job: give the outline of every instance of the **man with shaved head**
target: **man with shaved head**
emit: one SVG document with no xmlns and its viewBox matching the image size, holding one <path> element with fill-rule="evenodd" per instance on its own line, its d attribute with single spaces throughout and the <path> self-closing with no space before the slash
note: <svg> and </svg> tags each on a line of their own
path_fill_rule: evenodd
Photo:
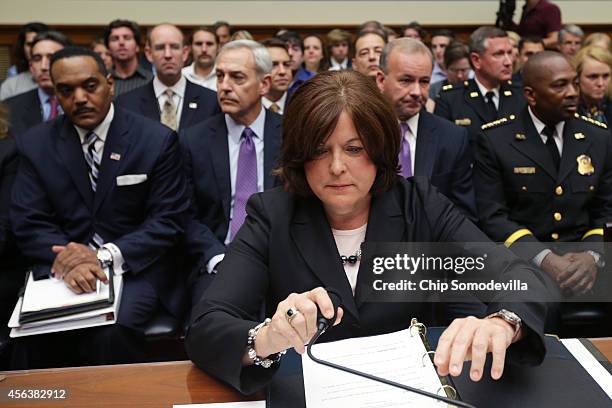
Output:
<svg viewBox="0 0 612 408">
<path fill-rule="evenodd" d="M 560 53 L 546 51 L 532 56 L 523 67 L 524 94 L 529 105 L 521 113 L 508 116 L 482 126 L 482 131 L 477 140 L 476 153 L 475 187 L 481 227 L 493 239 L 504 243 L 518 254 L 532 261 L 556 281 L 564 295 L 576 297 L 591 292 L 598 279 L 598 271 L 603 265 L 603 225 L 612 219 L 612 140 L 605 125 L 577 114 L 578 92 L 576 73 L 566 58 Z"/>
<path fill-rule="evenodd" d="M 145 51 L 147 58 L 155 67 L 156 75 L 149 83 L 128 93 L 123 94 L 116 99 L 118 105 L 158 121 L 176 131 L 196 124 L 221 111 L 219 110 L 215 92 L 187 80 L 181 72 L 188 55 L 188 48 L 185 44 L 183 34 L 179 28 L 170 24 L 161 24 L 152 28 L 148 33 Z"/>
</svg>

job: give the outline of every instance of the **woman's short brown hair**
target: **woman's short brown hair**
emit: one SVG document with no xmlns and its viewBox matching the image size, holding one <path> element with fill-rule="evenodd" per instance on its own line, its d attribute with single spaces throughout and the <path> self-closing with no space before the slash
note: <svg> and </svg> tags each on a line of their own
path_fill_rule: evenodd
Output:
<svg viewBox="0 0 612 408">
<path fill-rule="evenodd" d="M 334 130 L 342 112 L 346 112 L 351 118 L 367 153 L 377 168 L 377 175 L 371 190 L 374 195 L 389 190 L 397 180 L 400 137 L 398 122 L 393 109 L 380 92 L 371 78 L 354 71 L 329 71 L 320 73 L 300 86 L 293 96 L 283 116 L 283 139 L 279 162 L 280 167 L 274 172 L 283 179 L 286 190 L 305 196 L 313 194 L 305 177 L 304 164 L 316 156 L 316 150 L 324 143 Z"/>
</svg>

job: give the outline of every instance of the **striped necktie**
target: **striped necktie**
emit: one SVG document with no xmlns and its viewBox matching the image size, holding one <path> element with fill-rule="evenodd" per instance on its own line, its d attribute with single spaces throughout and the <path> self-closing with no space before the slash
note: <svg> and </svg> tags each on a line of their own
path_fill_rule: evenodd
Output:
<svg viewBox="0 0 612 408">
<path fill-rule="evenodd" d="M 85 154 L 85 158 L 88 168 L 89 177 L 94 194 L 97 188 L 97 184 L 100 167 L 101 159 L 100 155 L 96 146 L 96 142 L 103 142 L 94 132 L 90 131 L 85 137 L 85 143 L 86 149 Z M 95 232 L 92 238 L 88 245 L 91 249 L 96 250 L 100 248 L 104 244 L 104 240 Z"/>
</svg>

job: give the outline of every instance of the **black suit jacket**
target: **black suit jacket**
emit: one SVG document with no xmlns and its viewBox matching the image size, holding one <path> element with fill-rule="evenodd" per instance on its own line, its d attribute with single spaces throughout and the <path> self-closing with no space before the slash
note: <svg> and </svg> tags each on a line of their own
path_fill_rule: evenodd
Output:
<svg viewBox="0 0 612 408">
<path fill-rule="evenodd" d="M 155 290 L 168 310 L 178 316 L 184 311 L 184 279 L 178 245 L 190 217 L 186 182 L 181 169 L 181 158 L 176 133 L 159 123 L 116 107 L 104 146 L 96 192 L 92 190 L 79 136 L 71 121 L 64 115 L 35 127 L 16 139 L 20 158 L 19 168 L 12 193 L 11 222 L 20 248 L 26 256 L 41 264 L 51 265 L 56 257 L 50 248 L 54 245 L 65 245 L 72 241 L 88 245 L 95 232 L 106 242 L 112 242 L 120 249 L 129 270 L 124 275 L 124 296 L 129 296 L 129 279 L 146 279 Z"/>
<path fill-rule="evenodd" d="M 18 168 L 18 157 L 14 139 L 10 137 L 0 140 L 0 283 L 0 324 L 6 324 L 18 297 L 19 288 L 23 285 L 27 262 L 17 249 L 16 240 L 10 229 L 9 207 L 10 203 L 10 194 Z"/>
<path fill-rule="evenodd" d="M 422 110 L 419 115 L 414 170 L 414 175 L 428 177 L 432 183 L 473 221 L 476 221 L 476 207 L 472 176 L 473 158 L 466 130 L 453 124 L 446 120 Z"/>
<path fill-rule="evenodd" d="M 262 303 L 268 317 L 273 315 L 279 303 L 291 293 L 301 293 L 317 287 L 333 287 L 339 292 L 345 313 L 341 323 L 324 334 L 325 340 L 380 334 L 406 328 L 412 316 L 427 324 L 432 324 L 432 302 L 366 302 L 360 284 L 368 272 L 363 263 L 357 279 L 357 291 L 353 297 L 331 230 L 320 201 L 315 198 L 301 198 L 277 188 L 251 196 L 245 223 L 228 249 L 218 275 L 193 312 L 194 322 L 188 331 L 186 345 L 189 356 L 198 366 L 244 393 L 254 392 L 269 382 L 276 369 L 263 370 L 254 366 L 242 367 L 241 360 L 244 354 L 248 330 L 258 324 Z M 550 285 L 548 278 L 538 273 L 502 246 L 495 247 L 479 229 L 422 178 L 417 177 L 410 179 L 400 179 L 394 188 L 372 199 L 365 242 L 434 242 L 438 241 L 479 242 L 496 252 L 495 260 L 506 278 L 518 278 L 527 282 L 532 290 L 545 292 Z M 524 320 L 527 335 L 522 341 L 510 347 L 509 356 L 525 362 L 540 362 L 544 354 L 542 332 L 546 308 L 544 303 L 508 303 L 521 301 L 514 294 L 499 293 L 489 305 L 489 312 L 505 307 L 516 312 Z"/>
<path fill-rule="evenodd" d="M 30 128 L 42 122 L 43 118 L 41 103 L 38 94 L 38 88 L 19 95 L 9 98 L 5 102 L 9 110 L 9 123 L 12 136 L 18 136 L 22 134 Z"/>
<path fill-rule="evenodd" d="M 218 105 L 216 92 L 203 87 L 186 80 L 186 85 L 179 126 L 179 130 L 187 128 L 201 122 L 221 111 Z M 117 105 L 137 113 L 154 120 L 160 121 L 160 113 L 159 104 L 154 91 L 152 80 L 149 83 L 134 90 L 118 96 L 116 100 Z"/>
<path fill-rule="evenodd" d="M 224 114 L 218 114 L 204 122 L 183 131 L 179 137 L 183 153 L 185 170 L 192 194 L 192 199 L 195 222 L 190 226 L 187 238 L 189 250 L 205 264 L 213 256 L 225 251 L 224 242 L 228 231 L 230 219 L 231 188 L 228 137 Z M 281 116 L 266 109 L 264 129 L 264 189 L 270 189 L 279 183 L 278 178 L 271 174 L 277 163 L 281 140 Z M 213 233 L 216 238 L 213 242 L 203 226 L 207 226 Z"/>
<path fill-rule="evenodd" d="M 474 79 L 470 79 L 461 85 L 455 85 L 449 88 L 443 89 L 436 101 L 434 113 L 460 126 L 464 126 L 468 129 L 470 142 L 473 145 L 480 130 L 482 125 L 512 114 L 517 114 L 527 105 L 521 89 L 510 81 L 500 84 L 498 116 L 494 118 L 488 113 L 484 96 L 480 94 L 479 89 Z"/>
<path fill-rule="evenodd" d="M 560 170 L 556 170 L 549 152 L 540 137 L 526 108 L 517 119 L 507 121 L 484 131 L 479 136 L 476 151 L 475 187 L 481 227 L 495 241 L 504 242 L 528 260 L 550 245 L 542 242 L 579 242 L 586 237 L 585 249 L 594 249 L 601 253 L 598 243 L 602 243 L 604 223 L 612 220 L 612 142 L 609 131 L 578 117 L 570 119 L 565 122 Z M 583 155 L 589 158 L 593 170 L 592 174 L 582 174 L 577 158 Z"/>
</svg>

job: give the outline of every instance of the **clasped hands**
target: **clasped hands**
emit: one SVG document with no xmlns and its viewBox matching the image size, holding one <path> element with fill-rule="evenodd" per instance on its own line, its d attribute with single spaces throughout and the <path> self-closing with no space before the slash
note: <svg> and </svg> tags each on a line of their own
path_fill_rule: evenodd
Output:
<svg viewBox="0 0 612 408">
<path fill-rule="evenodd" d="M 434 362 L 440 375 L 460 376 L 464 361 L 471 360 L 470 378 L 474 381 L 479 381 L 482 377 L 487 353 L 491 352 L 493 357 L 491 375 L 493 379 L 499 379 L 503 373 L 506 350 L 514 340 L 514 327 L 501 318 L 478 319 L 474 316 L 460 319 L 455 319 L 440 337 L 435 355 Z M 298 354 L 305 353 L 305 346 L 316 333 L 317 305 L 325 318 L 333 318 L 333 306 L 326 291 L 321 287 L 299 294 L 293 293 L 279 303 L 269 325 L 262 328 L 255 341 L 255 353 L 261 357 L 266 357 L 293 347 Z M 339 324 L 343 316 L 343 310 L 339 306 L 334 325 Z M 289 319 L 286 312 L 291 309 L 299 312 Z M 248 364 L 248 359 L 243 360 Z"/>
<path fill-rule="evenodd" d="M 567 253 L 562 256 L 558 255 L 551 251 L 543 260 L 540 268 L 550 275 L 559 285 L 563 294 L 568 295 L 578 295 L 587 293 L 593 288 L 597 275 L 597 268 L 594 257 L 587 252 Z"/>
<path fill-rule="evenodd" d="M 99 280 L 104 284 L 108 284 L 108 278 L 102 269 L 96 256 L 96 252 L 87 246 L 79 243 L 71 242 L 65 246 L 56 245 L 52 247 L 52 251 L 57 254 L 51 269 L 51 271 L 56 278 L 62 279 L 69 288 L 74 292 L 78 294 L 92 292 L 96 290 L 96 281 Z"/>
</svg>

